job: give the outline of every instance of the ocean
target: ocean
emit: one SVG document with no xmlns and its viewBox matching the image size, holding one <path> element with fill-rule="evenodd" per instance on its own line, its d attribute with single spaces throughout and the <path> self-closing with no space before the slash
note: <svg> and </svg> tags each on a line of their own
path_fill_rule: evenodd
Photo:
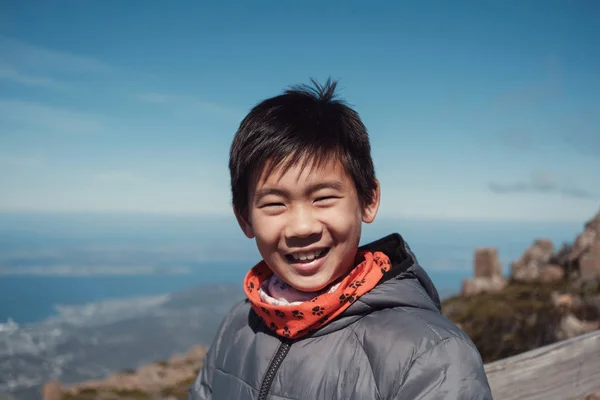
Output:
<svg viewBox="0 0 600 400">
<path fill-rule="evenodd" d="M 151 296 L 190 289 L 196 286 L 214 283 L 239 283 L 242 291 L 241 283 L 248 266 L 240 264 L 212 264 L 194 268 L 191 274 L 172 276 L 164 275 L 130 276 L 77 276 L 73 277 L 55 276 L 7 276 L 0 278 L 0 323 L 7 322 L 9 318 L 19 324 L 38 322 L 56 313 L 55 305 L 76 305 L 118 298 L 122 299 Z M 464 272 L 431 270 L 430 275 L 442 295 L 451 293 L 459 288 L 462 279 L 469 274 Z"/>
<path fill-rule="evenodd" d="M 0 324 L 10 319 L 20 324 L 38 322 L 55 314 L 57 305 L 77 305 L 110 299 L 149 296 L 189 289 L 201 285 L 228 283 L 241 284 L 244 274 L 259 258 L 253 243 L 242 235 L 232 217 L 124 215 L 98 215 L 0 214 Z M 399 220 L 384 218 L 364 228 L 363 243 L 393 232 L 400 232 L 407 241 L 443 296 L 458 292 L 463 279 L 472 276 L 473 253 L 476 247 L 491 246 L 498 248 L 506 272 L 511 261 L 519 257 L 535 238 L 544 237 L 553 240 L 557 247 L 564 242 L 571 242 L 583 227 L 583 223 L 517 222 L 479 222 Z"/>
</svg>

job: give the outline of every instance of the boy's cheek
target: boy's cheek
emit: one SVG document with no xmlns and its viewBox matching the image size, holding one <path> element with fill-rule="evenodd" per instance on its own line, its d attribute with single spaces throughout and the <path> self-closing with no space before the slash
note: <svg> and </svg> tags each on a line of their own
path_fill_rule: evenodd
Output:
<svg viewBox="0 0 600 400">
<path fill-rule="evenodd" d="M 271 244 L 278 241 L 279 236 L 282 229 L 276 220 L 270 220 L 268 221 L 257 221 L 253 226 L 253 230 L 257 241 L 264 244 Z"/>
</svg>

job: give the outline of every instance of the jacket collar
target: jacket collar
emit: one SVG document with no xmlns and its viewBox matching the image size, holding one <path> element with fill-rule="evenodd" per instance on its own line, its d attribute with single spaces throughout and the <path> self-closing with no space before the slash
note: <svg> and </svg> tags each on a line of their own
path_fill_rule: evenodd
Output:
<svg viewBox="0 0 600 400">
<path fill-rule="evenodd" d="M 360 247 L 360 250 L 381 251 L 388 255 L 392 264 L 392 268 L 384 276 L 375 288 L 361 297 L 338 317 L 311 335 L 312 336 L 320 336 L 343 328 L 363 317 L 377 310 L 398 307 L 409 307 L 427 309 L 439 313 L 441 312 L 441 305 L 439 295 L 429 276 L 419 264 L 416 257 L 400 234 L 394 233 Z"/>
</svg>

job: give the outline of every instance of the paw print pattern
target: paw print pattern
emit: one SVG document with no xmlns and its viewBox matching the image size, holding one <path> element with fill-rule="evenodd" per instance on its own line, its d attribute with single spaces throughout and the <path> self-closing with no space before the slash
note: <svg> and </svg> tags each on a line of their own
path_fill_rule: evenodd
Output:
<svg viewBox="0 0 600 400">
<path fill-rule="evenodd" d="M 360 280 L 357 280 L 353 282 L 348 286 L 351 288 L 356 289 L 360 287 L 361 286 L 366 283 L 366 280 L 364 279 Z"/>
<path fill-rule="evenodd" d="M 301 311 L 297 310 L 293 310 L 292 312 L 292 316 L 296 319 L 300 320 L 304 319 L 304 313 Z"/>
<path fill-rule="evenodd" d="M 384 254 L 378 252 L 364 255 L 364 259 L 341 284 L 334 287 L 329 291 L 313 298 L 299 306 L 288 307 L 265 303 L 264 297 L 260 296 L 260 286 L 273 274 L 264 265 L 253 270 L 254 275 L 247 278 L 244 288 L 255 311 L 266 328 L 285 338 L 295 338 L 310 335 L 319 330 L 361 297 L 366 292 L 380 281 L 382 275 L 386 275 L 392 268 L 390 261 Z M 291 289 L 286 283 L 279 281 L 275 284 L 279 290 Z"/>
<path fill-rule="evenodd" d="M 389 260 L 379 258 L 375 260 L 377 264 L 381 269 L 381 272 L 384 274 L 390 270 L 391 268 L 391 264 Z"/>
<path fill-rule="evenodd" d="M 342 294 L 340 297 L 340 303 L 342 303 L 347 302 L 351 304 L 356 301 L 357 297 L 357 296 L 350 294 Z"/>
</svg>

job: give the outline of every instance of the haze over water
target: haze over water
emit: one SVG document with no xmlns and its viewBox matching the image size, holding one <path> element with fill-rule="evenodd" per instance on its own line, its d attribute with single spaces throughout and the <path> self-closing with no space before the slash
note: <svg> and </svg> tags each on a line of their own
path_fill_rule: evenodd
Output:
<svg viewBox="0 0 600 400">
<path fill-rule="evenodd" d="M 0 323 L 10 318 L 19 323 L 35 322 L 54 314 L 56 305 L 74 305 L 114 298 L 129 298 L 167 293 L 205 284 L 228 283 L 241 290 L 241 283 L 245 274 L 260 258 L 253 242 L 242 235 L 233 217 L 224 218 L 193 216 L 116 215 L 0 214 Z M 365 227 L 363 243 L 393 232 L 398 232 L 403 235 L 443 295 L 459 292 L 462 279 L 472 275 L 473 251 L 480 246 L 498 246 L 505 267 L 520 255 L 536 237 L 548 237 L 558 245 L 565 241 L 571 241 L 582 228 L 582 223 L 551 223 L 535 222 L 521 223 L 440 221 L 428 220 L 395 220 L 383 218 Z"/>
</svg>

